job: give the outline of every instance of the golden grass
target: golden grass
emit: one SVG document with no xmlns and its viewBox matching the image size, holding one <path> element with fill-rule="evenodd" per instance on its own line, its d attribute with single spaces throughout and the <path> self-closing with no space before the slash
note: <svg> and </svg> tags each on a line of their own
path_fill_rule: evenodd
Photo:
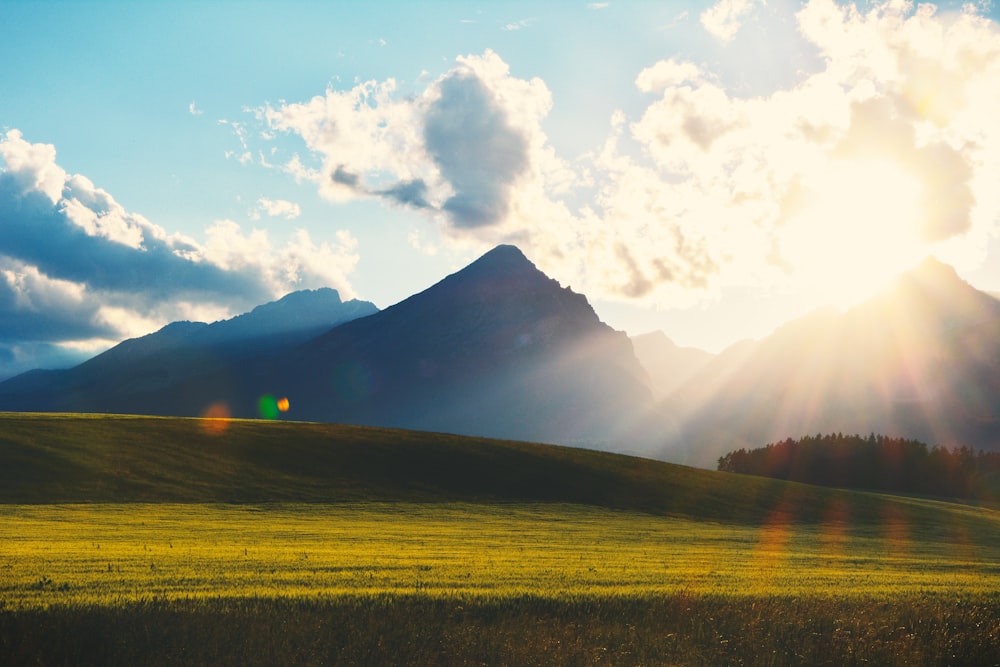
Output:
<svg viewBox="0 0 1000 667">
<path fill-rule="evenodd" d="M 912 499 L 911 504 L 949 507 L 950 526 L 904 525 L 902 513 L 889 525 L 854 525 L 837 522 L 809 524 L 784 522 L 780 515 L 760 525 L 725 524 L 574 505 L 530 504 L 499 505 L 389 503 L 237 505 L 129 504 L 0 506 L 0 605 L 9 610 L 68 605 L 111 606 L 143 601 L 215 598 L 326 598 L 413 594 L 448 599 L 512 599 L 527 595 L 553 599 L 677 595 L 747 598 L 785 597 L 886 598 L 897 596 L 989 596 L 1000 592 L 1000 515 L 989 510 Z"/>
</svg>

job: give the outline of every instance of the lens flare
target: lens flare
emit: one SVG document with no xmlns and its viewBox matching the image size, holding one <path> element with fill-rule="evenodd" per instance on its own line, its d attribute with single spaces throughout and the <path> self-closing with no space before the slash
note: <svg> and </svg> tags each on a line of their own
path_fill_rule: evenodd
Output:
<svg viewBox="0 0 1000 667">
<path fill-rule="evenodd" d="M 850 519 L 850 510 L 849 505 L 843 498 L 836 498 L 831 501 L 824 514 L 823 520 L 819 527 L 819 538 L 825 552 L 831 556 L 840 556 L 845 553 L 848 541 L 848 530 Z"/>
<path fill-rule="evenodd" d="M 882 535 L 885 551 L 891 558 L 903 558 L 908 555 L 910 544 L 910 532 L 909 519 L 903 511 L 895 504 L 886 503 L 881 509 Z"/>
<path fill-rule="evenodd" d="M 223 403 L 216 403 L 209 406 L 202 414 L 201 429 L 207 433 L 217 435 L 224 433 L 229 429 L 231 413 L 227 405 Z"/>
<path fill-rule="evenodd" d="M 284 397 L 277 400 L 276 405 L 279 412 L 283 413 L 288 411 L 290 407 L 290 403 L 288 397 Z"/>
<path fill-rule="evenodd" d="M 278 418 L 280 412 L 277 399 L 271 394 L 265 394 L 260 397 L 257 402 L 257 411 L 260 418 L 268 420 L 273 420 Z"/>
</svg>

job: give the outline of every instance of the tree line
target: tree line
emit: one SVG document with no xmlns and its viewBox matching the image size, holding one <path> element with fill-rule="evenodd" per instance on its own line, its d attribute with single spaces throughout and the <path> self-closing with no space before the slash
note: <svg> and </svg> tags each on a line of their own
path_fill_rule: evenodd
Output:
<svg viewBox="0 0 1000 667">
<path fill-rule="evenodd" d="M 806 436 L 796 440 L 791 438 L 755 449 L 738 449 L 719 458 L 717 470 L 770 477 L 825 486 L 941 496 L 1000 500 L 1000 453 L 974 450 L 968 447 L 931 447 L 920 441 L 873 434 L 866 436 L 837 434 Z"/>
</svg>

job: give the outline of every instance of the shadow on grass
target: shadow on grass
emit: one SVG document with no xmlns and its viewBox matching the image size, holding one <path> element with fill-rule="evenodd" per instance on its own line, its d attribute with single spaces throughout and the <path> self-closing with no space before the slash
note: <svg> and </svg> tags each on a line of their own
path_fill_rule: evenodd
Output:
<svg viewBox="0 0 1000 667">
<path fill-rule="evenodd" d="M 664 665 L 858 665 L 995 665 L 1000 655 L 1000 599 L 972 601 L 929 597 L 889 601 L 817 599 L 698 598 L 681 595 L 650 598 L 585 598 L 562 600 L 531 597 L 477 601 L 405 596 L 323 600 L 243 599 L 140 603 L 114 607 L 63 608 L 0 613 L 0 664 L 11 665 L 482 665 Z"/>
</svg>

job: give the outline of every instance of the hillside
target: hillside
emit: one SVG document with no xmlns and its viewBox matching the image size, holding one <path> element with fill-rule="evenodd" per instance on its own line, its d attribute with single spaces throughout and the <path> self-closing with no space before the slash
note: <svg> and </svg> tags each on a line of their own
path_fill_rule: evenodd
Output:
<svg viewBox="0 0 1000 667">
<path fill-rule="evenodd" d="M 598 451 L 419 432 L 325 424 L 142 417 L 0 414 L 0 503 L 181 502 L 235 503 L 393 501 L 503 503 L 535 502 L 579 504 L 711 521 L 751 523 L 781 519 L 807 522 L 828 521 L 832 514 L 858 523 L 879 524 L 889 506 L 926 524 L 945 525 L 954 506 L 941 503 L 911 505 L 904 499 L 814 487 L 768 479 L 709 471 Z"/>
</svg>

